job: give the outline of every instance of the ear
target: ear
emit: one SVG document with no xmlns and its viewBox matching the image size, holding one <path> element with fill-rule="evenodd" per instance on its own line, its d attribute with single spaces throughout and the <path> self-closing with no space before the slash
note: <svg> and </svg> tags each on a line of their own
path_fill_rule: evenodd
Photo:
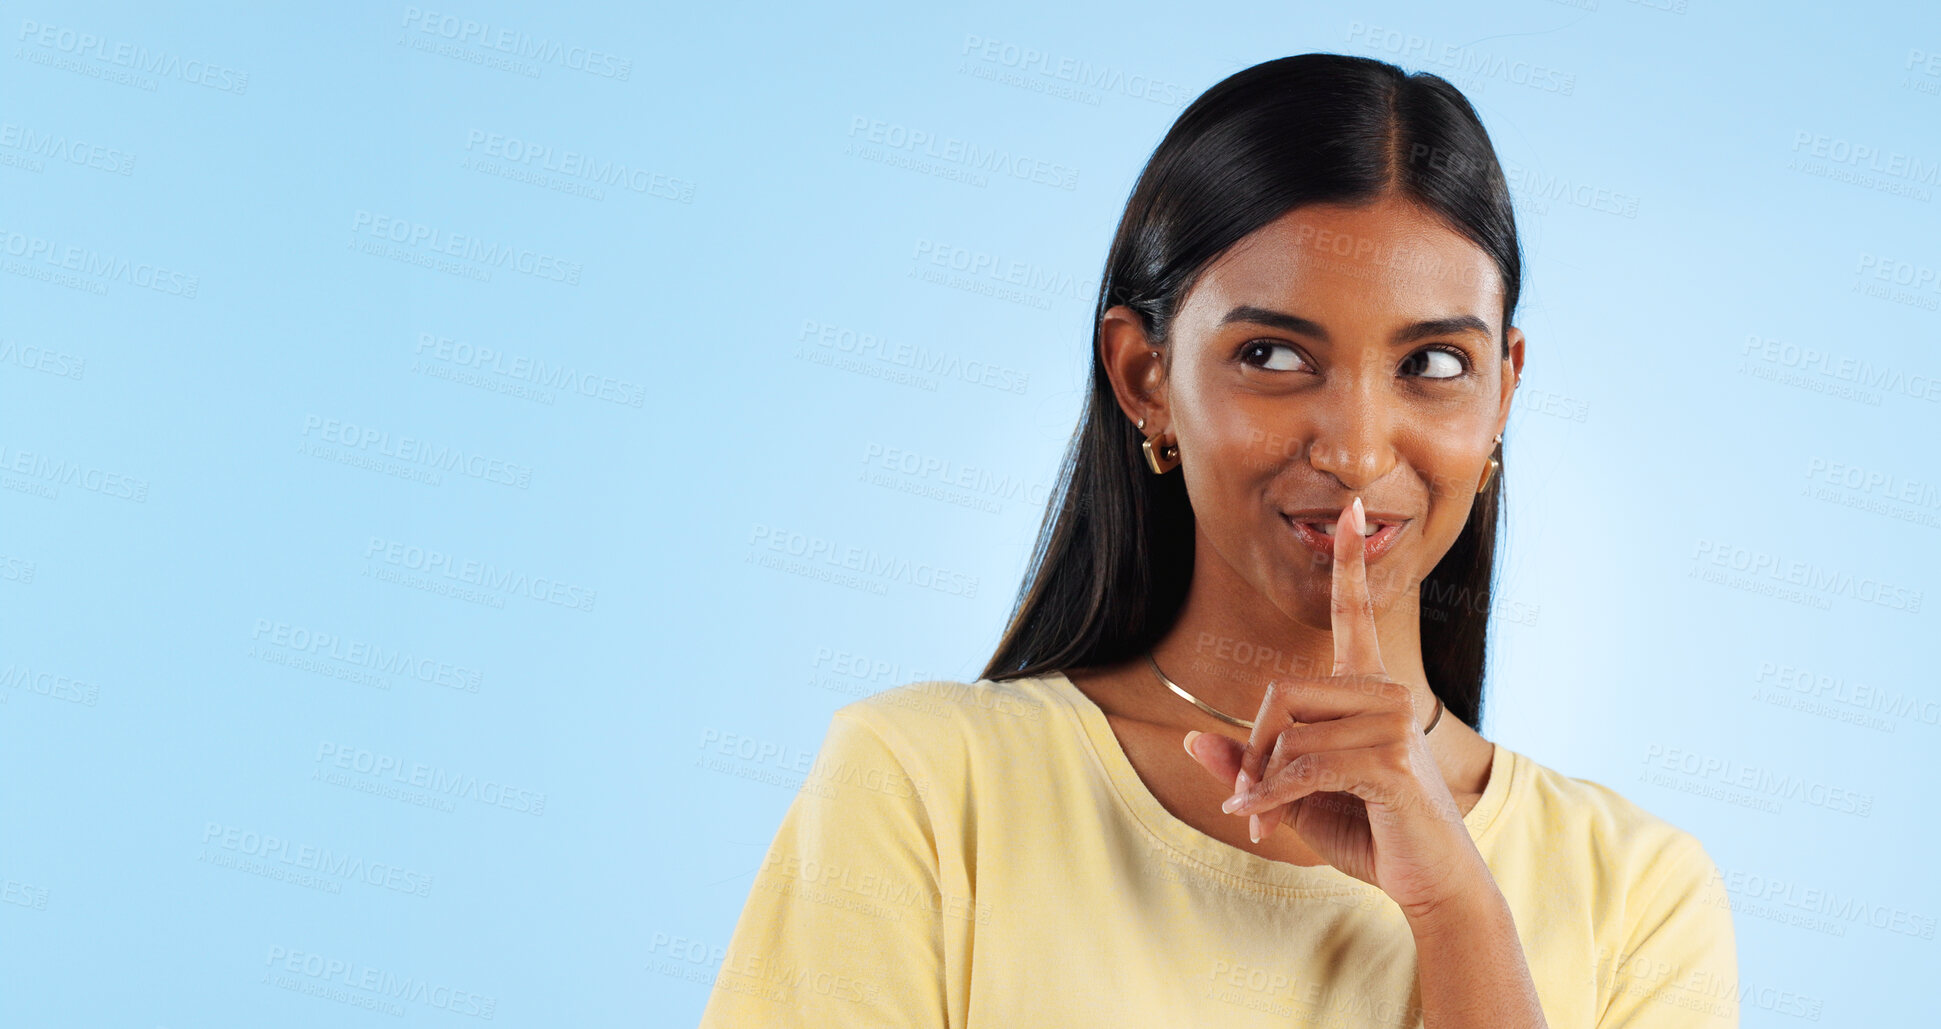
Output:
<svg viewBox="0 0 1941 1029">
<path fill-rule="evenodd" d="M 1146 419 L 1145 435 L 1152 435 L 1168 426 L 1169 420 L 1165 389 L 1167 348 L 1154 346 L 1149 342 L 1140 314 L 1128 306 L 1118 305 L 1106 310 L 1100 325 L 1100 359 L 1109 378 L 1119 407 L 1134 424 Z"/>
<path fill-rule="evenodd" d="M 1496 423 L 1496 431 L 1499 435 L 1504 429 L 1510 414 L 1513 396 L 1524 365 L 1525 349 L 1525 336 L 1519 328 L 1512 326 L 1505 333 L 1509 358 L 1501 366 L 1499 411 Z"/>
</svg>

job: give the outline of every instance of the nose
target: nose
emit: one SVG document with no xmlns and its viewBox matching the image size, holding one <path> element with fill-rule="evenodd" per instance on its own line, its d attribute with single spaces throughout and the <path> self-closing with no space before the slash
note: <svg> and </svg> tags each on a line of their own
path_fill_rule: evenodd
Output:
<svg viewBox="0 0 1941 1029">
<path fill-rule="evenodd" d="M 1389 404 L 1371 388 L 1352 381 L 1331 385 L 1308 411 L 1310 420 L 1307 454 L 1310 465 L 1336 479 L 1346 491 L 1358 492 L 1387 475 L 1398 461 L 1393 435 L 1397 420 Z"/>
</svg>

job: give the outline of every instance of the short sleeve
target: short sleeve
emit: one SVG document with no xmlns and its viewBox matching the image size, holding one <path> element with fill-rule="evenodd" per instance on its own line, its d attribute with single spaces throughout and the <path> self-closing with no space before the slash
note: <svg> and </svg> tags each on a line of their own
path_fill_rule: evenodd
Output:
<svg viewBox="0 0 1941 1029">
<path fill-rule="evenodd" d="M 1695 837 L 1680 832 L 1651 865 L 1634 898 L 1626 898 L 1628 932 L 1620 949 L 1599 954 L 1598 979 L 1609 984 L 1610 995 L 1596 1029 L 1736 1029 L 1739 1021 L 1736 945 L 1729 897 L 1716 866 Z"/>
<path fill-rule="evenodd" d="M 924 801 L 926 784 L 913 779 L 884 739 L 861 718 L 845 709 L 836 711 L 812 768 L 785 814 L 753 882 L 700 1022 L 701 1029 L 762 1026 L 943 1027 L 947 1022 L 935 831 Z"/>
</svg>

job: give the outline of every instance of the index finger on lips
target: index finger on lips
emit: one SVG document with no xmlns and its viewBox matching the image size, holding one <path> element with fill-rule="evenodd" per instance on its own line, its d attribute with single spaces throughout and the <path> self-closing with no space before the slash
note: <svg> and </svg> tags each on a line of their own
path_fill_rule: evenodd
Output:
<svg viewBox="0 0 1941 1029">
<path fill-rule="evenodd" d="M 1334 647 L 1334 674 L 1384 674 L 1371 596 L 1368 589 L 1365 556 L 1365 512 L 1357 496 L 1338 518 L 1334 538 L 1334 557 L 1331 579 L 1331 625 Z"/>
</svg>

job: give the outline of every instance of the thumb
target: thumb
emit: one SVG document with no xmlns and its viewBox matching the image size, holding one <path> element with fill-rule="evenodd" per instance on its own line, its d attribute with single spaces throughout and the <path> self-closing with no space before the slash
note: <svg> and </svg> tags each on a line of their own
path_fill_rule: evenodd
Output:
<svg viewBox="0 0 1941 1029">
<path fill-rule="evenodd" d="M 1183 743 L 1187 752 L 1224 786 L 1231 788 L 1240 770 L 1245 744 L 1219 733 L 1192 731 L 1186 734 Z"/>
</svg>

